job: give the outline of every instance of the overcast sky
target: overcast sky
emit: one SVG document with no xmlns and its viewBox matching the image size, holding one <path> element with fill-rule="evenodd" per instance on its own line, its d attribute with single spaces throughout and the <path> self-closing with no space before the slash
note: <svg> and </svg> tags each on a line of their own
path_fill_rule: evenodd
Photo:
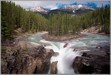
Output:
<svg viewBox="0 0 111 75">
<path fill-rule="evenodd" d="M 12 1 L 15 2 L 16 5 L 19 5 L 23 7 L 23 8 L 27 8 L 40 6 L 46 8 L 57 8 L 58 4 L 60 7 L 60 5 L 65 4 L 70 4 L 74 2 L 76 2 L 82 4 L 88 3 L 88 1 L 79 1 L 72 0 L 68 1 L 69 0 L 65 1 L 67 0 L 63 1 L 50 1 L 52 0 L 48 1 L 49 0 L 45 1 Z M 92 2 L 94 3 L 98 6 L 96 7 L 101 7 L 103 5 L 110 4 L 110 2 L 108 1 L 94 1 Z M 93 1 L 89 1 L 90 2 L 91 2 Z"/>
</svg>

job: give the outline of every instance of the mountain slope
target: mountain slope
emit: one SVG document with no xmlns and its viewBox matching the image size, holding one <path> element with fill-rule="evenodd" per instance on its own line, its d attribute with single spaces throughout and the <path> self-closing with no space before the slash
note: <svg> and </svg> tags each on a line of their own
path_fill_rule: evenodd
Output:
<svg viewBox="0 0 111 75">
<path fill-rule="evenodd" d="M 46 10 L 46 9 L 42 7 L 38 7 L 30 8 L 31 11 L 37 12 L 43 15 L 46 14 L 44 15 L 51 14 L 56 14 L 58 12 L 66 13 L 71 14 L 80 14 L 84 13 L 95 10 L 95 8 L 92 8 L 92 7 L 80 4 L 76 5 L 66 5 L 60 8 L 52 10 Z"/>
<path fill-rule="evenodd" d="M 43 14 L 47 14 L 48 12 L 48 10 L 47 10 L 42 7 L 32 7 L 34 8 L 29 8 L 30 11 L 42 13 Z"/>
<path fill-rule="evenodd" d="M 80 5 L 67 5 L 62 7 L 62 8 L 54 10 L 51 10 L 50 13 L 54 13 L 53 12 L 55 13 L 59 11 L 62 12 L 64 12 L 72 14 L 80 14 L 84 13 L 95 10 L 94 8 L 88 6 L 82 5 L 78 4 Z"/>
</svg>

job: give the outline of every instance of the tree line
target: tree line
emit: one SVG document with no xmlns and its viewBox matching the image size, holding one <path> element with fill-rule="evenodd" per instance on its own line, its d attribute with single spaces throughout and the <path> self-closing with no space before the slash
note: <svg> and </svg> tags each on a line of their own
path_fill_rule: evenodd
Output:
<svg viewBox="0 0 111 75">
<path fill-rule="evenodd" d="M 16 29 L 21 28 L 22 32 L 36 32 L 46 30 L 46 25 L 47 27 L 48 20 L 43 17 L 42 15 L 35 13 L 31 11 L 27 11 L 21 7 L 17 5 L 15 5 L 15 3 L 10 2 L 6 1 L 8 2 L 4 1 L 1 1 L 1 22 L 2 26 L 1 24 L 2 29 L 1 27 L 2 35 L 2 40 L 8 39 L 12 39 L 14 37 L 12 36 L 16 34 L 15 31 Z"/>
<path fill-rule="evenodd" d="M 81 15 L 77 15 L 73 16 L 70 14 L 58 12 L 57 14 L 51 14 L 46 18 L 40 14 L 39 13 L 35 13 L 31 11 L 27 11 L 21 7 L 11 2 L 1 1 L 1 24 L 2 40 L 11 39 L 14 37 L 12 36 L 16 34 L 15 31 L 16 29 L 21 28 L 21 29 L 23 33 L 26 32 L 35 32 L 44 31 L 48 31 L 50 35 L 54 35 L 58 36 L 68 34 L 74 34 L 79 32 L 80 30 L 85 29 L 94 25 L 98 25 L 102 26 L 102 31 L 103 31 L 109 34 L 110 32 L 110 7 L 111 6 L 107 5 L 104 7 L 99 8 L 93 11 L 91 11 L 87 13 L 85 13 Z"/>
<path fill-rule="evenodd" d="M 104 6 L 106 7 L 102 7 L 97 9 L 93 11 L 88 12 L 81 15 L 77 15 L 73 16 L 69 14 L 65 13 L 67 14 L 64 14 L 59 12 L 56 14 L 50 14 L 49 22 L 50 22 L 49 26 L 50 26 L 48 31 L 49 31 L 50 34 L 61 35 L 69 34 L 73 34 L 77 33 L 81 30 L 88 28 L 90 28 L 92 26 L 97 26 L 95 25 L 102 26 L 102 29 L 100 31 L 104 32 L 108 34 L 110 33 L 110 6 L 108 5 Z"/>
</svg>

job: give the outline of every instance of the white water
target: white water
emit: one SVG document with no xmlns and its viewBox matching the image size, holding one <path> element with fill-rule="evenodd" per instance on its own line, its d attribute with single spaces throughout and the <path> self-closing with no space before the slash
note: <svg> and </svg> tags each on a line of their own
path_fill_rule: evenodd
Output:
<svg viewBox="0 0 111 75">
<path fill-rule="evenodd" d="M 29 37 L 30 42 L 31 41 L 39 43 L 48 44 L 45 48 L 49 48 L 54 50 L 54 52 L 58 52 L 60 54 L 57 56 L 53 56 L 51 57 L 51 61 L 50 61 L 51 63 L 55 61 L 58 61 L 57 66 L 57 73 L 60 74 L 74 74 L 74 69 L 72 68 L 72 64 L 75 58 L 75 57 L 80 56 L 81 56 L 84 51 L 90 51 L 86 49 L 87 50 L 76 51 L 72 51 L 75 49 L 73 48 L 79 47 L 83 47 L 81 48 L 86 47 L 94 47 L 101 44 L 102 45 L 104 43 L 108 43 L 109 45 L 109 37 L 95 34 L 88 34 L 88 36 L 81 38 L 70 40 L 62 42 L 47 41 L 41 38 L 41 35 L 43 35 L 43 33 L 38 33 L 40 34 L 33 35 L 30 37 Z M 64 46 L 66 43 L 66 42 L 68 43 L 67 47 L 64 48 Z M 30 38 L 34 38 L 32 39 L 30 39 Z"/>
<path fill-rule="evenodd" d="M 51 59 L 51 63 L 57 61 L 58 61 L 57 66 L 57 73 L 60 74 L 74 74 L 74 69 L 72 67 L 72 63 L 74 62 L 74 58 L 78 56 L 81 56 L 82 52 L 86 51 L 90 51 L 89 50 L 79 51 L 73 51 L 74 48 L 70 48 L 76 44 L 68 44 L 67 47 L 64 48 L 64 45 L 67 43 L 59 42 L 52 42 L 44 40 L 41 40 L 41 42 L 46 43 L 52 45 L 50 46 L 46 46 L 46 48 L 49 48 L 54 50 L 54 52 L 58 52 L 60 54 L 57 56 L 52 56 Z M 82 42 L 80 43 L 84 45 Z"/>
</svg>

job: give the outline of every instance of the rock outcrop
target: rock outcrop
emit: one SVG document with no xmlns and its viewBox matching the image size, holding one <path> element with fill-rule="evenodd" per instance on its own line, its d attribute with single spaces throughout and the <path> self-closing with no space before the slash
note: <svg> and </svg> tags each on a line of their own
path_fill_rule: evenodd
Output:
<svg viewBox="0 0 111 75">
<path fill-rule="evenodd" d="M 94 25 L 96 26 L 93 26 L 89 28 L 82 30 L 81 32 L 94 33 L 101 33 L 102 31 L 102 26 L 98 25 Z"/>
<path fill-rule="evenodd" d="M 31 50 L 26 50 L 24 51 L 20 48 L 12 53 L 13 54 L 6 54 L 6 52 L 3 56 L 2 54 L 1 69 L 1 73 L 4 74 L 44 74 L 48 73 L 50 65 L 50 59 L 52 55 L 52 52 L 54 51 L 48 51 L 42 46 L 38 46 L 37 48 L 29 49 Z"/>
<path fill-rule="evenodd" d="M 80 74 L 109 74 L 110 72 L 110 52 L 109 54 L 110 50 L 103 49 L 105 50 L 99 49 L 101 50 L 93 50 L 88 52 L 82 53 L 84 54 L 80 57 L 76 57 L 74 61 L 73 65 L 75 72 L 75 73 Z"/>
<path fill-rule="evenodd" d="M 50 68 L 50 74 L 57 74 L 57 65 L 58 61 L 54 61 L 56 62 L 52 62 Z"/>
</svg>

